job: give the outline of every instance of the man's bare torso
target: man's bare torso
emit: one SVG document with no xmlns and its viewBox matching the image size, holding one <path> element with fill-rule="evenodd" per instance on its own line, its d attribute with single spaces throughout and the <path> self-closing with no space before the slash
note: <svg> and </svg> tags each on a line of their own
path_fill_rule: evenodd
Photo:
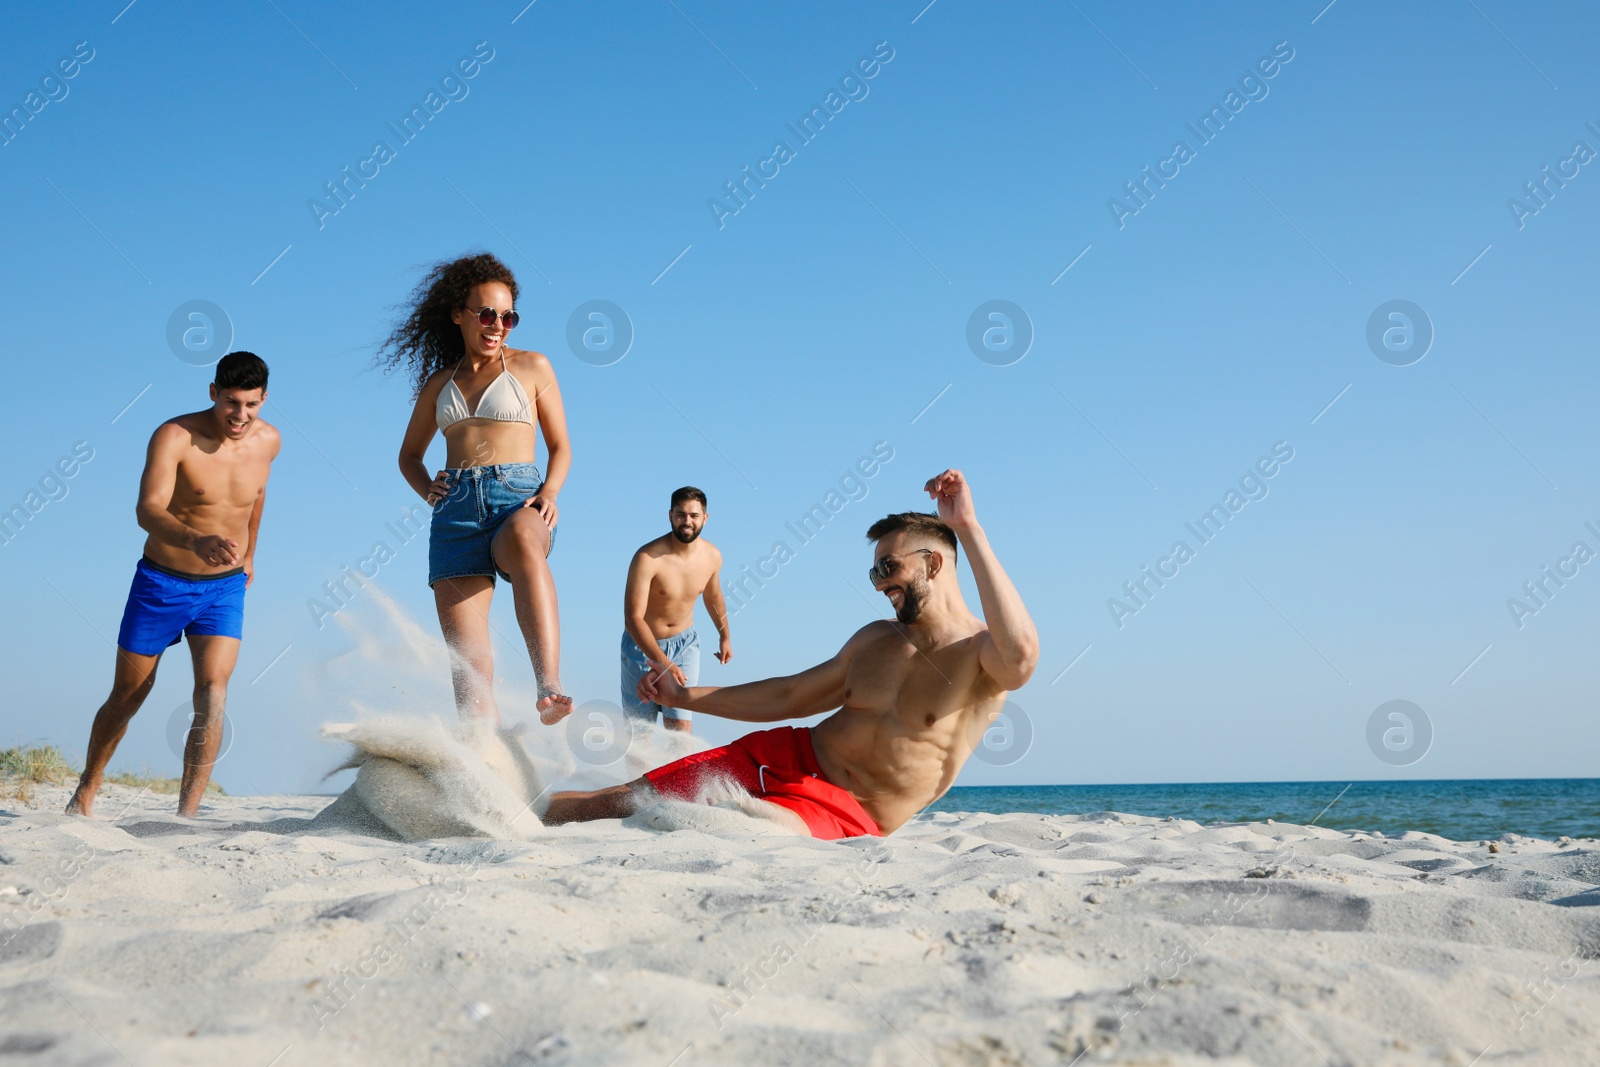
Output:
<svg viewBox="0 0 1600 1067">
<path fill-rule="evenodd" d="M 885 834 L 895 830 L 948 789 L 1006 694 L 979 666 L 979 650 L 990 637 L 982 621 L 970 616 L 968 622 L 939 635 L 921 650 L 911 643 L 907 628 L 888 621 L 872 624 L 853 640 L 862 642 L 848 664 L 842 708 L 811 730 L 812 742 L 823 771 L 832 782 L 853 794 Z"/>
<path fill-rule="evenodd" d="M 661 640 L 684 631 L 692 625 L 695 601 L 704 591 L 721 562 L 720 552 L 709 542 L 697 540 L 684 551 L 674 551 L 672 534 L 667 534 L 639 548 L 640 562 L 648 574 L 649 582 L 644 618 L 652 633 Z"/>
<path fill-rule="evenodd" d="M 169 422 L 187 433 L 188 439 L 178 463 L 175 486 L 167 509 L 173 517 L 204 534 L 213 534 L 235 541 L 240 559 L 249 552 L 249 521 L 257 499 L 264 490 L 275 451 L 277 429 L 257 418 L 241 441 L 220 441 L 208 428 L 209 410 L 176 417 Z M 143 547 L 146 557 L 163 566 L 193 574 L 220 573 L 233 567 L 208 564 L 191 550 L 172 545 L 150 536 Z"/>
</svg>

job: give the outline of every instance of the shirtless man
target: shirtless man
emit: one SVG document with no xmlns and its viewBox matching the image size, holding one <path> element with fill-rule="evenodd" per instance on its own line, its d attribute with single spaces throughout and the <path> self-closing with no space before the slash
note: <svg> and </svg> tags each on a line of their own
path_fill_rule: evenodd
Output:
<svg viewBox="0 0 1600 1067">
<path fill-rule="evenodd" d="M 640 697 L 744 722 L 769 723 L 839 710 L 811 730 L 784 727 L 752 733 L 727 746 L 690 755 L 624 785 L 594 791 L 555 794 L 544 816 L 548 823 L 623 817 L 660 798 L 693 800 L 709 777 L 730 778 L 756 797 L 794 812 L 816 838 L 890 834 L 947 791 L 988 725 L 1001 709 L 1007 692 L 1027 683 L 1038 661 L 1038 641 L 1034 624 L 978 525 L 969 488 L 960 471 L 946 470 L 924 486 L 937 503 L 938 515 L 910 512 L 886 516 L 867 531 L 875 546 L 870 580 L 892 605 L 898 621 L 874 621 L 854 634 L 833 658 L 800 674 L 728 687 L 683 688 L 669 673 L 649 675 L 639 683 Z M 958 543 L 968 553 L 985 616 L 981 620 L 968 609 L 955 574 Z"/>
<path fill-rule="evenodd" d="M 163 422 L 150 439 L 136 510 L 138 523 L 148 534 L 121 622 L 112 692 L 94 719 L 84 770 L 66 812 L 89 816 L 107 765 L 129 723 L 150 692 L 162 653 L 187 633 L 194 669 L 193 717 L 186 741 L 178 808 L 180 816 L 195 817 L 223 740 L 226 688 L 239 654 L 245 590 L 253 579 L 253 560 L 270 466 L 280 449 L 279 431 L 258 416 L 266 395 L 268 367 L 256 354 L 237 351 L 220 359 L 210 391 L 212 407 Z"/>
<path fill-rule="evenodd" d="M 716 659 L 726 665 L 732 654 L 725 602 L 720 587 L 721 553 L 713 544 L 698 540 L 708 514 L 705 493 L 689 485 L 672 493 L 669 509 L 670 532 L 642 546 L 631 559 L 625 590 L 625 629 L 621 644 L 621 705 L 631 718 L 653 723 L 660 712 L 665 729 L 688 732 L 691 728 L 691 712 L 640 697 L 637 690 L 641 679 L 650 674 L 670 673 L 677 685 L 686 688 L 697 684 L 700 654 L 699 636 L 692 627 L 694 602 L 702 596 L 720 636 Z"/>
</svg>

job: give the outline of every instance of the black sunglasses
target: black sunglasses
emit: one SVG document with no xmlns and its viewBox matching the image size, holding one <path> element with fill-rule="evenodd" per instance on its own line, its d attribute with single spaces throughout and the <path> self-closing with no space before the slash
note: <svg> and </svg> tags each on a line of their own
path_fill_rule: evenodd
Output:
<svg viewBox="0 0 1600 1067">
<path fill-rule="evenodd" d="M 494 326 L 497 321 L 503 321 L 505 329 L 509 330 L 517 326 L 520 320 L 519 313 L 515 309 L 500 313 L 491 307 L 485 306 L 475 312 L 478 321 L 481 326 L 488 327 Z"/>
<path fill-rule="evenodd" d="M 908 555 L 916 553 L 932 553 L 930 549 L 917 549 L 907 553 L 882 557 L 869 568 L 869 581 L 875 585 L 879 582 L 887 580 L 895 569 L 894 562 Z"/>
</svg>

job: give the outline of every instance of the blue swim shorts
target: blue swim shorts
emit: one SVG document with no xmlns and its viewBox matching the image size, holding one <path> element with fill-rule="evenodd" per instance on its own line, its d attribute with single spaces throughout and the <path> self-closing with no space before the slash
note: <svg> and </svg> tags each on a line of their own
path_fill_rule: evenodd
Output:
<svg viewBox="0 0 1600 1067">
<path fill-rule="evenodd" d="M 641 702 L 637 696 L 637 683 L 648 673 L 655 669 L 631 636 L 624 630 L 621 645 L 621 704 L 626 714 L 632 718 L 653 723 L 659 713 L 663 718 L 688 722 L 692 720 L 692 712 L 651 702 Z M 662 653 L 668 660 L 681 668 L 690 686 L 697 685 L 701 650 L 697 633 L 692 627 L 658 642 Z"/>
<path fill-rule="evenodd" d="M 241 637 L 247 577 L 241 568 L 215 575 L 196 575 L 170 570 L 145 558 L 138 562 L 121 623 L 117 645 L 126 651 L 145 656 L 157 656 L 179 641 L 180 635 Z"/>
<path fill-rule="evenodd" d="M 543 488 L 544 480 L 536 464 L 513 463 L 447 469 L 448 488 L 444 497 L 433 507 L 429 545 L 429 586 L 446 579 L 473 576 L 499 577 L 509 582 L 511 577 L 495 564 L 491 544 L 503 524 Z M 551 528 L 549 547 L 553 549 L 556 530 Z"/>
</svg>

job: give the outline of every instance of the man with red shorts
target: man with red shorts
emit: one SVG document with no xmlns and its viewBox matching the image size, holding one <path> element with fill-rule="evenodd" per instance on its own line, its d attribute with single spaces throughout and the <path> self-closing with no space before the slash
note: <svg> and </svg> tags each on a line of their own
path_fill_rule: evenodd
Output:
<svg viewBox="0 0 1600 1067">
<path fill-rule="evenodd" d="M 945 470 L 925 485 L 939 513 L 904 512 L 877 521 L 866 533 L 875 546 L 870 579 L 895 610 L 896 620 L 875 621 L 855 633 L 832 659 L 798 674 L 733 686 L 683 688 L 669 674 L 652 672 L 639 682 L 639 699 L 739 721 L 769 723 L 835 712 L 812 729 L 782 727 L 754 732 L 730 744 L 667 764 L 632 782 L 597 791 L 558 793 L 543 816 L 551 824 L 626 816 L 660 798 L 695 800 L 717 779 L 731 780 L 754 796 L 797 814 L 814 836 L 826 839 L 891 833 L 947 791 L 1009 692 L 1027 682 L 1037 664 L 1038 640 L 1034 624 L 976 520 L 970 488 L 959 470 Z M 966 549 L 985 616 L 969 611 L 955 572 L 958 545 Z"/>
</svg>

